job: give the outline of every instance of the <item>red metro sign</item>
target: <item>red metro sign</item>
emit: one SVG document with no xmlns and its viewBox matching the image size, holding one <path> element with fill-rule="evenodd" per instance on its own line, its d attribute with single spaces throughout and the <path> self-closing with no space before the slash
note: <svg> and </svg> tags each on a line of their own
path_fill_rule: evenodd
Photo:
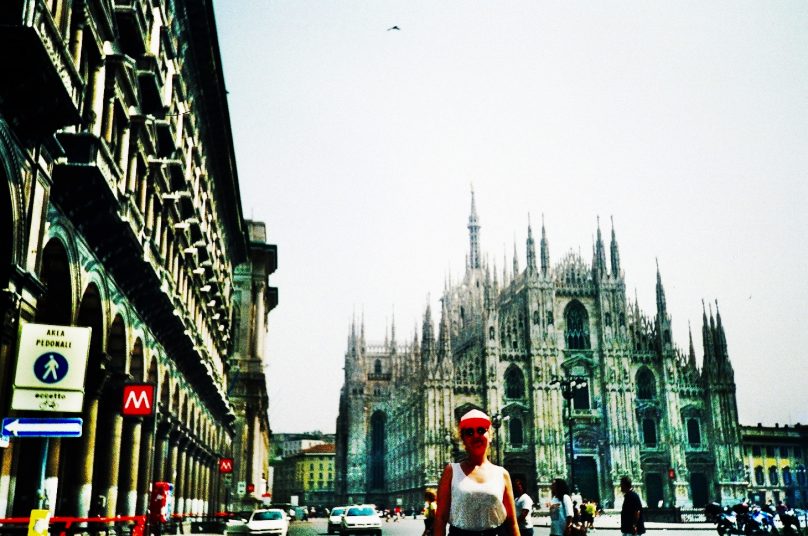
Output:
<svg viewBox="0 0 808 536">
<path fill-rule="evenodd" d="M 151 416 L 154 412 L 154 392 L 155 386 L 152 384 L 129 384 L 124 386 L 122 405 L 123 403 L 122 414 L 125 416 Z"/>
<path fill-rule="evenodd" d="M 219 474 L 228 474 L 233 472 L 233 458 L 219 458 Z"/>
</svg>

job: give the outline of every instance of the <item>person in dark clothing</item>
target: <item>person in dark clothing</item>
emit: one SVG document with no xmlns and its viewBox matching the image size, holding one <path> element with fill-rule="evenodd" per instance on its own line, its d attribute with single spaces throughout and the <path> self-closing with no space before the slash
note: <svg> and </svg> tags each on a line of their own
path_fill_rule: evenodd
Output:
<svg viewBox="0 0 808 536">
<path fill-rule="evenodd" d="M 643 514 L 642 503 L 637 493 L 633 491 L 631 479 L 627 476 L 623 476 L 620 481 L 620 486 L 624 496 L 624 500 L 621 512 L 621 533 L 625 536 L 633 536 L 645 533 Z"/>
</svg>

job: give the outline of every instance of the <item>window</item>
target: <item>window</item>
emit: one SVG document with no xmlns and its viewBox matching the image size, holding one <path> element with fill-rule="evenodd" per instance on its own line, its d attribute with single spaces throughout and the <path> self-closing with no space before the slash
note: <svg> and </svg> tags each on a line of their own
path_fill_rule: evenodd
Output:
<svg viewBox="0 0 808 536">
<path fill-rule="evenodd" d="M 779 484 L 779 476 L 778 471 L 776 466 L 770 466 L 769 471 L 769 481 L 771 485 L 776 486 Z"/>
<path fill-rule="evenodd" d="M 590 409 L 589 388 L 590 382 L 587 378 L 585 386 L 574 390 L 572 402 L 573 402 L 573 408 L 577 410 L 585 410 Z"/>
<path fill-rule="evenodd" d="M 612 323 L 612 319 L 611 314 L 610 312 L 606 312 L 604 315 L 604 320 L 605 326 L 610 327 Z"/>
<path fill-rule="evenodd" d="M 776 457 L 776 451 L 775 447 L 767 447 L 766 449 L 766 453 L 767 457 L 773 458 Z"/>
<path fill-rule="evenodd" d="M 761 456 L 761 447 L 757 445 L 756 445 L 752 447 L 752 455 L 757 457 Z"/>
<path fill-rule="evenodd" d="M 374 365 L 374 374 L 378 375 L 382 374 L 382 366 L 381 361 L 380 359 L 376 359 Z"/>
<path fill-rule="evenodd" d="M 764 485 L 765 484 L 763 467 L 761 466 L 756 466 L 754 470 L 756 484 L 760 486 Z"/>
<path fill-rule="evenodd" d="M 509 429 L 510 441 L 511 445 L 516 446 L 521 446 L 523 443 L 523 431 L 522 422 L 520 418 L 516 417 L 512 417 L 509 422 Z"/>
<path fill-rule="evenodd" d="M 801 465 L 796 468 L 797 476 L 797 482 L 800 487 L 805 487 L 807 479 L 806 476 L 806 470 L 805 466 Z"/>
<path fill-rule="evenodd" d="M 567 306 L 565 314 L 566 322 L 565 338 L 568 349 L 590 349 L 590 340 L 588 314 L 584 306 L 579 301 L 574 300 Z"/>
<path fill-rule="evenodd" d="M 645 446 L 653 448 L 657 446 L 657 441 L 656 424 L 654 419 L 647 418 L 643 420 L 642 426 L 644 442 Z"/>
<path fill-rule="evenodd" d="M 653 399 L 656 395 L 655 379 L 653 373 L 648 368 L 642 367 L 638 373 L 636 378 L 637 384 L 637 397 L 640 399 Z"/>
<path fill-rule="evenodd" d="M 525 390 L 524 383 L 524 377 L 520 368 L 514 365 L 509 368 L 508 369 L 505 374 L 505 396 L 508 398 L 523 398 Z"/>
<path fill-rule="evenodd" d="M 782 473 L 783 483 L 786 486 L 790 486 L 793 484 L 793 480 L 791 471 L 790 467 L 787 466 L 782 469 Z"/>
<path fill-rule="evenodd" d="M 697 446 L 701 444 L 700 438 L 700 434 L 699 423 L 697 419 L 693 418 L 687 420 L 687 427 L 688 441 L 691 446 Z"/>
</svg>

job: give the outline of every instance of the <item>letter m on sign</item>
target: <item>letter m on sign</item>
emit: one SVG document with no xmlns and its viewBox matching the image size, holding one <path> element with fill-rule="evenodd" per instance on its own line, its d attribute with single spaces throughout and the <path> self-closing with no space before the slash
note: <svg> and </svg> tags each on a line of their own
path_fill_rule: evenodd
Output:
<svg viewBox="0 0 808 536">
<path fill-rule="evenodd" d="M 219 473 L 224 474 L 233 473 L 233 458 L 219 458 Z"/>
<path fill-rule="evenodd" d="M 122 414 L 125 416 L 151 416 L 154 412 L 154 384 L 129 384 L 124 386 L 123 395 L 123 403 Z"/>
</svg>

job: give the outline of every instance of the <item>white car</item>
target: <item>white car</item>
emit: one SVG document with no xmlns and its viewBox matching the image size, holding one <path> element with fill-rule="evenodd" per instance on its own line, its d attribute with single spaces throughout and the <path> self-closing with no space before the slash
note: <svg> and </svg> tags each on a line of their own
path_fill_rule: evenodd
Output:
<svg viewBox="0 0 808 536">
<path fill-rule="evenodd" d="M 373 505 L 356 505 L 348 507 L 343 514 L 340 529 L 340 535 L 343 536 L 354 533 L 369 533 L 375 536 L 381 536 L 381 520 Z"/>
<path fill-rule="evenodd" d="M 348 507 L 343 506 L 341 507 L 334 507 L 331 511 L 329 515 L 327 526 L 327 533 L 331 534 L 339 532 L 341 527 L 342 516 Z"/>
<path fill-rule="evenodd" d="M 286 536 L 288 531 L 289 523 L 286 513 L 280 509 L 261 509 L 253 511 L 247 515 L 242 515 L 227 522 L 226 530 L 226 534 L 264 535 Z"/>
</svg>

